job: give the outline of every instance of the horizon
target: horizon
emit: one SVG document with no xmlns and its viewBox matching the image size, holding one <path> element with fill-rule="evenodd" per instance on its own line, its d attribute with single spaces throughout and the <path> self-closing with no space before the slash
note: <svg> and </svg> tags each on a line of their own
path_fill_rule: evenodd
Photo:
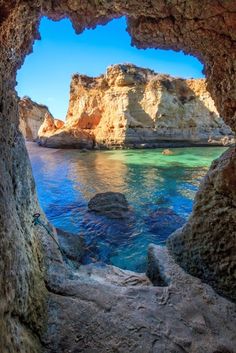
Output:
<svg viewBox="0 0 236 353">
<path fill-rule="evenodd" d="M 202 72 L 203 66 L 198 59 L 190 55 L 186 55 L 182 51 L 176 52 L 172 50 L 152 49 L 141 49 L 131 46 L 131 38 L 126 29 L 126 19 L 122 17 L 118 19 L 111 20 L 108 24 L 98 26 L 94 29 L 87 29 L 81 34 L 76 34 L 69 19 L 66 19 L 56 22 L 44 17 L 40 21 L 39 31 L 41 36 L 41 40 L 35 40 L 33 47 L 33 52 L 27 56 L 24 63 L 17 73 L 17 85 L 16 90 L 20 98 L 27 97 L 39 104 L 46 105 L 54 117 L 65 121 L 69 100 L 70 84 L 73 74 L 85 75 L 91 77 L 97 77 L 104 74 L 109 66 L 120 64 L 131 64 L 143 68 L 152 70 L 156 73 L 176 77 L 187 79 L 192 78 L 205 78 Z"/>
</svg>

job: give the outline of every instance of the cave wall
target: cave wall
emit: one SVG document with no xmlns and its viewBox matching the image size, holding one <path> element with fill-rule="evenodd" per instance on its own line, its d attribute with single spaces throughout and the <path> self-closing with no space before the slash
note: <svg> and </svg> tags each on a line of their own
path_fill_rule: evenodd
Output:
<svg viewBox="0 0 236 353">
<path fill-rule="evenodd" d="M 128 19 L 128 30 L 132 37 L 133 44 L 141 48 L 154 47 L 178 50 L 182 49 L 187 53 L 195 55 L 204 63 L 209 90 L 220 114 L 235 132 L 236 128 L 235 110 L 236 106 L 236 88 L 235 71 L 236 47 L 235 43 L 236 35 L 236 4 L 234 0 L 216 0 L 206 1 L 188 0 L 184 1 L 172 0 L 144 0 L 141 7 L 139 1 L 133 0 L 98 0 L 82 1 L 72 0 L 35 0 L 31 1 L 21 0 L 0 0 L 0 150 L 1 154 L 0 165 L 0 272 L 0 295 L 1 299 L 0 312 L 0 345 L 3 352 L 37 352 L 41 351 L 39 334 L 45 320 L 44 313 L 44 303 L 47 292 L 44 285 L 39 236 L 31 224 L 32 214 L 38 207 L 32 174 L 26 150 L 18 127 L 19 121 L 15 85 L 16 70 L 20 68 L 26 55 L 31 51 L 34 39 L 39 38 L 38 26 L 41 15 L 46 15 L 55 20 L 68 16 L 73 23 L 75 30 L 79 33 L 85 28 L 104 23 L 115 17 L 126 15 Z M 201 264 L 201 268 L 196 267 L 196 274 L 201 276 L 203 272 L 216 277 L 220 275 L 219 267 L 225 260 L 226 254 L 217 251 L 217 254 L 206 263 Z M 205 229 L 211 229 L 206 246 L 214 248 L 217 240 L 216 234 L 204 218 Z M 197 232 L 195 243 L 190 244 L 197 253 L 205 232 Z M 234 234 L 229 234 L 228 241 L 235 242 Z M 178 254 L 174 245 L 172 251 L 178 260 Z M 227 274 L 229 284 L 234 274 Z M 224 224 L 224 231 L 228 232 L 228 225 Z M 192 259 L 189 257 L 185 260 L 191 263 Z M 215 265 L 216 269 L 211 273 L 211 268 Z M 234 151 L 231 158 L 236 159 Z M 211 209 L 208 215 L 211 217 Z M 206 267 L 202 272 L 202 266 Z"/>
</svg>

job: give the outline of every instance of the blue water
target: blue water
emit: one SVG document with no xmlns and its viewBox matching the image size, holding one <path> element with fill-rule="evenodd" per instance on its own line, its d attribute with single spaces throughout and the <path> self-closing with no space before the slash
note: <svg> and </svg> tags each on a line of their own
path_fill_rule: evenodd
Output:
<svg viewBox="0 0 236 353">
<path fill-rule="evenodd" d="M 148 243 L 164 244 L 169 234 L 182 225 L 187 219 L 192 209 L 194 196 L 213 159 L 219 157 L 226 149 L 221 147 L 187 148 L 171 149 L 175 154 L 168 156 L 162 155 L 162 149 L 148 150 L 134 150 L 94 151 L 83 153 L 78 150 L 57 150 L 41 148 L 31 142 L 27 146 L 31 161 L 40 203 L 51 223 L 55 226 L 69 232 L 82 236 L 86 249 L 83 259 L 83 263 L 95 262 L 112 264 L 122 268 L 141 272 L 145 270 Z M 100 216 L 88 211 L 87 203 L 96 193 L 111 191 L 124 193 L 130 206 L 129 218 L 122 220 L 109 219 L 104 216 Z"/>
</svg>

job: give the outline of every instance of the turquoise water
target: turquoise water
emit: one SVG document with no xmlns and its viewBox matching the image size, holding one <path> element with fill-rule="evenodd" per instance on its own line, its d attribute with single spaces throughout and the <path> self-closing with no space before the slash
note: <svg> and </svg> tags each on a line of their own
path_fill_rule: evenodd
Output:
<svg viewBox="0 0 236 353">
<path fill-rule="evenodd" d="M 187 219 L 192 209 L 194 196 L 212 161 L 224 152 L 226 148 L 216 147 L 204 147 L 182 148 L 172 149 L 174 155 L 166 156 L 161 153 L 163 149 L 145 150 L 94 151 L 83 153 L 77 150 L 57 150 L 41 148 L 31 143 L 27 145 L 36 182 L 39 201 L 48 218 L 54 226 L 83 237 L 87 249 L 83 258 L 83 263 L 95 262 L 112 264 L 123 268 L 141 272 L 145 270 L 147 247 L 149 243 L 164 244 L 169 234 L 182 225 Z M 129 218 L 124 220 L 113 220 L 88 212 L 87 205 L 88 201 L 98 192 L 114 191 L 124 193 L 129 203 L 131 209 Z"/>
</svg>

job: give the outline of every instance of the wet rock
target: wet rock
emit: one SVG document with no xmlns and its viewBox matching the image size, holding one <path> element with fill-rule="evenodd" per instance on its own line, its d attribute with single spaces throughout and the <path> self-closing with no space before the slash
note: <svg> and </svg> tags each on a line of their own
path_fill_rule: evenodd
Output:
<svg viewBox="0 0 236 353">
<path fill-rule="evenodd" d="M 72 261 L 75 266 L 75 267 L 79 267 L 80 264 L 84 255 L 85 249 L 85 244 L 84 240 L 81 235 L 72 233 L 66 232 L 58 228 L 56 228 L 58 238 L 61 249 L 62 247 L 63 253 L 68 259 Z"/>
<path fill-rule="evenodd" d="M 182 227 L 185 222 L 185 220 L 174 211 L 171 208 L 163 207 L 161 208 L 160 208 L 156 211 L 150 214 L 150 215 L 146 220 L 147 224 L 151 225 L 150 226 L 150 230 L 152 233 L 164 236 L 168 236 L 169 235 L 177 229 L 181 227 Z"/>
<path fill-rule="evenodd" d="M 105 193 L 99 193 L 97 194 L 89 201 L 88 206 L 89 210 L 95 212 L 99 214 L 104 215 L 110 218 L 118 219 L 122 219 L 127 217 L 129 209 L 128 204 L 128 203 L 125 196 L 121 193 L 117 192 L 107 192 Z"/>
<path fill-rule="evenodd" d="M 175 153 L 169 149 L 166 149 L 162 151 L 162 154 L 165 155 L 172 155 Z"/>
</svg>

